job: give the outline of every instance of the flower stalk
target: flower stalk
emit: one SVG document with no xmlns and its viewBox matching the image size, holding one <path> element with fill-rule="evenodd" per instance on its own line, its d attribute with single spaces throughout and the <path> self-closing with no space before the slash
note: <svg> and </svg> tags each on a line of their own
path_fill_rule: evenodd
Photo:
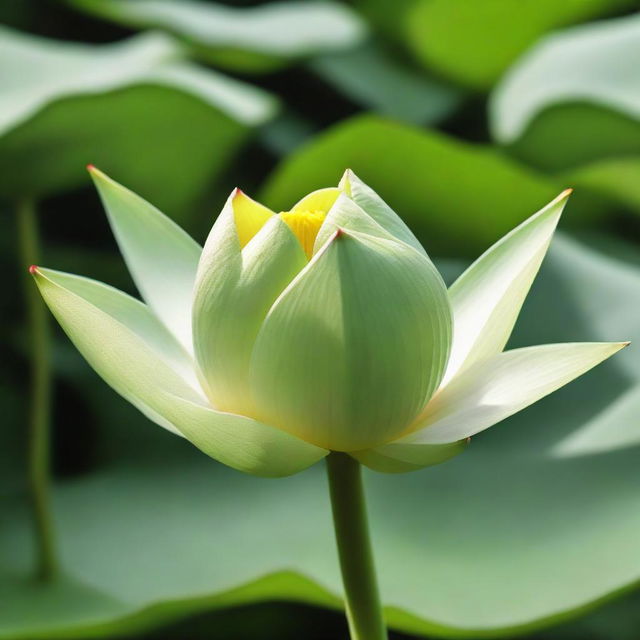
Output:
<svg viewBox="0 0 640 640">
<path fill-rule="evenodd" d="M 345 453 L 331 452 L 326 459 L 335 533 L 345 593 L 345 601 L 351 640 L 386 640 L 387 636 L 382 611 L 370 539 L 364 491 L 361 472 L 361 464 Z"/>
<path fill-rule="evenodd" d="M 50 460 L 49 456 L 51 383 L 50 338 L 46 308 L 31 278 L 25 277 L 23 281 L 30 356 L 30 381 L 28 427 L 28 477 L 35 532 L 37 554 L 36 575 L 39 580 L 50 580 L 55 574 L 57 569 L 50 495 Z M 40 251 L 35 204 L 31 199 L 25 198 L 17 203 L 16 211 L 21 264 L 32 264 L 38 261 Z"/>
</svg>

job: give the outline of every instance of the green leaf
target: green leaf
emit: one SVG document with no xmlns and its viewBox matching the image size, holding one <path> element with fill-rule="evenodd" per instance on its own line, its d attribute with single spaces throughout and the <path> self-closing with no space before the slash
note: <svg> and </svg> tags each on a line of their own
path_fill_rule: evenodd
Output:
<svg viewBox="0 0 640 640">
<path fill-rule="evenodd" d="M 630 156 L 602 160 L 576 168 L 563 174 L 566 181 L 581 189 L 583 188 L 595 194 L 605 197 L 612 202 L 620 205 L 636 214 L 640 215 L 640 174 L 640 157 Z"/>
<path fill-rule="evenodd" d="M 560 442 L 554 448 L 554 453 L 560 457 L 567 457 L 607 452 L 623 448 L 640 445 L 640 431 L 638 427 L 637 420 L 640 410 L 640 385 L 636 385 L 623 394 L 613 403 L 576 431 Z"/>
<path fill-rule="evenodd" d="M 373 116 L 360 116 L 343 122 L 323 133 L 281 163 L 265 183 L 261 199 L 275 210 L 285 209 L 308 191 L 336 182 L 348 166 L 367 183 L 374 185 L 385 201 L 389 202 L 416 234 L 423 238 L 426 251 L 439 255 L 454 253 L 476 255 L 527 218 L 566 187 L 511 160 L 491 147 L 463 142 L 438 132 L 418 129 Z M 586 199 L 574 204 L 566 223 L 581 224 L 605 213 L 603 205 Z"/>
<path fill-rule="evenodd" d="M 146 34 L 110 45 L 86 45 L 43 39 L 2 28 L 0 35 L 0 76 L 5 79 L 0 97 L 0 196 L 10 198 L 29 196 L 42 197 L 87 183 L 84 166 L 92 162 L 139 193 L 152 194 L 159 207 L 171 214 L 184 216 L 210 187 L 212 179 L 227 165 L 251 129 L 266 121 L 274 113 L 274 98 L 255 88 L 184 61 L 182 49 L 163 34 Z"/>
<path fill-rule="evenodd" d="M 163 29 L 182 39 L 204 58 L 220 66 L 243 71 L 262 71 L 277 68 L 289 60 L 314 55 L 321 52 L 344 49 L 357 44 L 365 34 L 364 26 L 355 13 L 337 2 L 323 1 L 301 2 L 273 2 L 262 6 L 239 8 L 195 0 L 68 0 L 71 4 L 96 15 L 130 27 Z"/>
<path fill-rule="evenodd" d="M 640 16 L 634 15 L 573 28 L 547 37 L 526 54 L 508 73 L 492 94 L 490 108 L 491 127 L 494 138 L 520 157 L 546 169 L 557 170 L 612 156 L 640 152 L 640 83 L 636 69 L 640 51 Z M 561 144 L 551 143 L 561 140 Z"/>
<path fill-rule="evenodd" d="M 572 617 L 638 582 L 640 571 L 636 562 L 640 543 L 640 504 L 637 450 L 627 449 L 564 459 L 548 455 L 557 443 L 579 430 L 640 380 L 639 360 L 633 346 L 579 380 L 476 438 L 463 454 L 443 465 L 403 475 L 366 474 L 376 558 L 390 626 L 410 633 L 452 637 L 509 637 Z M 33 585 L 28 579 L 32 558 L 30 523 L 20 496 L 3 504 L 1 592 L 0 636 L 6 640 L 127 636 L 198 611 L 280 598 L 334 607 L 339 606 L 340 581 L 325 480 L 320 467 L 288 479 L 267 481 L 236 473 L 201 456 L 185 442 L 147 424 L 112 395 L 102 395 L 100 405 L 102 443 L 108 443 L 118 460 L 90 474 L 57 483 L 55 500 L 66 579 L 49 586 Z M 556 238 L 515 331 L 513 346 L 565 340 L 602 340 L 618 334 L 640 342 L 637 302 L 640 295 L 640 269 L 602 256 L 562 237 Z"/>
<path fill-rule="evenodd" d="M 514 60 L 547 31 L 634 6 L 633 0 L 567 0 L 560 2 L 552 0 L 423 0 L 418 0 L 407 14 L 405 21 L 410 45 L 418 59 L 428 67 L 465 86 L 480 90 L 488 90 Z"/>
<path fill-rule="evenodd" d="M 416 125 L 436 124 L 451 114 L 461 104 L 462 94 L 456 89 L 416 71 L 395 61 L 380 48 L 369 43 L 357 49 L 315 57 L 310 63 L 311 69 L 346 96 L 356 103 L 377 113 Z"/>
</svg>

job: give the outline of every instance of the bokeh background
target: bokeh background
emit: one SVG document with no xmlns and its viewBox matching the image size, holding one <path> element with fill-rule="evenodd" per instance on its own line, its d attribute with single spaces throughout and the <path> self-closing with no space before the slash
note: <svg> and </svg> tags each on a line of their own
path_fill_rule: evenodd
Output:
<svg viewBox="0 0 640 640">
<path fill-rule="evenodd" d="M 0 261 L 2 269 L 0 362 L 0 639 L 110 637 L 252 639 L 345 638 L 346 626 L 338 607 L 339 582 L 321 467 L 287 480 L 261 481 L 229 471 L 150 423 L 105 387 L 51 322 L 52 401 L 50 446 L 55 544 L 61 568 L 57 578 L 44 584 L 33 577 L 36 556 L 28 495 L 29 372 L 35 348 L 26 313 L 31 284 L 25 271 L 31 262 L 90 276 L 136 294 L 84 167 L 90 162 L 155 204 L 202 242 L 230 190 L 237 186 L 276 210 L 285 210 L 308 190 L 335 184 L 348 166 L 387 200 L 416 232 L 449 281 L 489 245 L 568 186 L 576 188 L 554 244 L 510 344 L 640 338 L 640 16 L 638 0 L 355 0 L 351 2 L 189 2 L 177 0 L 25 0 L 0 3 Z M 504 637 L 626 639 L 640 638 L 640 606 L 635 587 L 640 579 L 640 355 L 632 348 L 585 378 L 475 440 L 469 452 L 445 466 L 396 478 L 367 474 L 378 558 L 393 637 Z M 19 210 L 33 204 L 41 247 L 22 246 Z"/>
</svg>

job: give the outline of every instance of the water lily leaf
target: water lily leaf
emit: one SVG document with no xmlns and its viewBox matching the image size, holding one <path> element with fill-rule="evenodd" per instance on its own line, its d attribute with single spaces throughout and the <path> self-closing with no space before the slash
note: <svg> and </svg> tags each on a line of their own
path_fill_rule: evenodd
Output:
<svg viewBox="0 0 640 640">
<path fill-rule="evenodd" d="M 492 134 L 497 141 L 510 147 L 515 154 L 538 166 L 555 170 L 607 157 L 640 152 L 640 80 L 636 71 L 640 57 L 640 15 L 636 15 L 575 27 L 545 38 L 512 67 L 492 94 L 490 112 Z M 562 144 L 550 145 L 551 140 L 562 140 Z"/>
<path fill-rule="evenodd" d="M 596 194 L 603 196 L 629 210 L 640 215 L 640 157 L 630 156 L 601 160 L 578 168 L 563 174 L 568 183 L 572 184 L 577 188 L 585 188 Z"/>
<path fill-rule="evenodd" d="M 365 27 L 356 14 L 340 3 L 318 0 L 310 2 L 274 2 L 258 7 L 237 8 L 215 3 L 195 0 L 69 0 L 73 5 L 94 14 L 130 27 L 163 29 L 182 39 L 204 58 L 220 66 L 243 71 L 263 71 L 279 67 L 289 60 L 310 56 L 320 52 L 344 49 L 357 44 L 365 34 Z"/>
<path fill-rule="evenodd" d="M 550 454 L 556 444 L 581 428 L 638 383 L 638 356 L 631 347 L 613 360 L 477 438 L 461 456 L 440 466 L 402 475 L 366 474 L 382 593 L 391 627 L 418 634 L 466 637 L 508 636 L 563 620 L 635 584 L 640 577 L 640 495 L 637 489 L 637 450 L 627 449 L 561 459 Z M 340 580 L 330 522 L 326 483 L 320 466 L 288 479 L 264 480 L 240 474 L 213 463 L 184 442 L 135 417 L 135 411 L 113 396 L 101 395 L 101 415 L 110 414 L 101 434 L 115 456 L 97 472 L 58 484 L 55 503 L 66 578 L 51 586 L 34 588 L 25 577 L 31 562 L 29 522 L 19 495 L 3 507 L 7 516 L 0 535 L 2 552 L 0 631 L 1 638 L 110 637 L 139 631 L 200 610 L 281 598 L 329 606 L 339 606 Z M 558 237 L 527 301 L 511 346 L 577 339 L 608 340 L 621 337 L 640 340 L 640 323 L 636 311 L 640 282 L 640 269 L 601 256 L 565 238 Z"/>
<path fill-rule="evenodd" d="M 414 124 L 434 124 L 441 121 L 458 107 L 462 99 L 462 92 L 442 82 L 429 77 L 395 61 L 383 49 L 370 44 L 358 48 L 317 57 L 310 62 L 311 69 L 353 101 L 379 114 Z"/>
<path fill-rule="evenodd" d="M 598 453 L 634 446 L 640 445 L 640 429 L 638 425 L 638 415 L 640 415 L 640 385 L 636 385 L 624 393 L 613 403 L 574 433 L 571 434 L 554 447 L 554 453 L 560 457 L 565 457 Z"/>
<path fill-rule="evenodd" d="M 212 180 L 229 162 L 251 129 L 267 120 L 274 113 L 275 100 L 263 91 L 184 61 L 181 48 L 167 36 L 158 33 L 146 34 L 110 45 L 73 44 L 39 38 L 2 28 L 0 35 L 0 75 L 3 89 L 0 98 L 0 197 L 46 196 L 89 182 L 83 166 L 92 162 L 140 193 L 152 193 L 159 206 L 172 215 L 184 214 L 210 186 Z"/>
<path fill-rule="evenodd" d="M 428 67 L 465 86 L 481 90 L 488 90 L 513 61 L 542 35 L 548 31 L 634 6 L 633 0 L 570 0 L 563 2 L 552 0 L 476 0 L 472 3 L 465 0 L 417 0 L 405 19 L 408 31 L 409 43 L 417 58 Z"/>
<path fill-rule="evenodd" d="M 436 254 L 457 253 L 477 254 L 551 200 L 567 186 L 526 168 L 490 147 L 460 141 L 438 132 L 418 129 L 372 115 L 364 115 L 345 121 L 321 134 L 283 161 L 269 178 L 263 190 L 262 199 L 275 210 L 285 210 L 305 193 L 328 184 L 335 184 L 346 167 L 350 167 L 367 183 L 376 185 L 376 189 L 425 241 L 427 250 Z M 601 203 L 576 198 L 567 212 L 567 224 L 580 224 L 604 213 Z M 398 167 L 404 168 L 399 178 Z"/>
</svg>

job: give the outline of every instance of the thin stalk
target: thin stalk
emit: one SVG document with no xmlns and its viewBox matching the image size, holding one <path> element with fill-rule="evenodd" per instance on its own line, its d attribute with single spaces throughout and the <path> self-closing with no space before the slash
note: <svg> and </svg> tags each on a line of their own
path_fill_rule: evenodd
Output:
<svg viewBox="0 0 640 640">
<path fill-rule="evenodd" d="M 17 212 L 20 266 L 24 268 L 24 293 L 31 367 L 30 376 L 30 393 L 28 441 L 28 476 L 35 530 L 37 559 L 36 574 L 39 579 L 47 580 L 53 577 L 57 569 L 50 495 L 50 462 L 49 453 L 51 378 L 49 326 L 45 307 L 31 278 L 26 272 L 27 267 L 39 261 L 39 244 L 36 212 L 34 202 L 25 198 L 17 204 Z"/>
<path fill-rule="evenodd" d="M 335 533 L 345 593 L 346 608 L 351 638 L 353 640 L 388 640 L 382 612 L 372 552 L 360 464 L 347 454 L 332 452 L 326 459 Z"/>
</svg>

